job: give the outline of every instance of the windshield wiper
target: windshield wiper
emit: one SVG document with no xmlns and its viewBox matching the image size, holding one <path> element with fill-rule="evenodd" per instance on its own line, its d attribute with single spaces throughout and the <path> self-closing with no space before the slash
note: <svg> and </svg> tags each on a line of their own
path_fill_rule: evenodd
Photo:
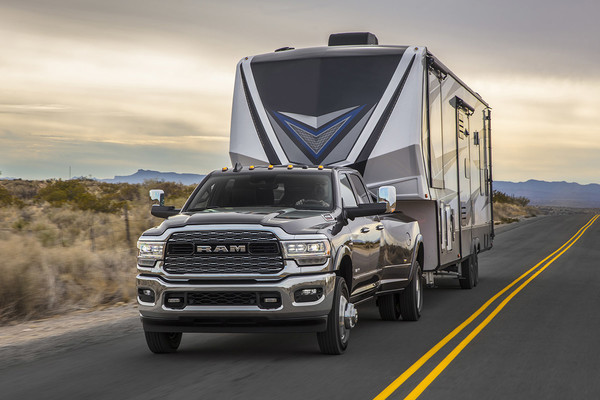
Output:
<svg viewBox="0 0 600 400">
<path fill-rule="evenodd" d="M 186 212 L 190 212 L 203 211 L 208 209 L 212 209 L 221 208 L 221 206 L 213 205 L 214 206 L 210 206 L 203 208 L 194 208 L 186 210 Z"/>
</svg>

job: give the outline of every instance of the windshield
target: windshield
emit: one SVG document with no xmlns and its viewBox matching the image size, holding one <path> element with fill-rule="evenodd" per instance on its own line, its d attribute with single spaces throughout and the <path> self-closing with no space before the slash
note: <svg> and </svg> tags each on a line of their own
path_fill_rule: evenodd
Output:
<svg viewBox="0 0 600 400">
<path fill-rule="evenodd" d="M 265 207 L 290 208 L 312 210 L 333 210 L 332 175 L 324 171 L 314 172 L 296 172 L 256 171 L 254 172 L 242 172 L 223 174 L 214 174 L 206 180 L 195 194 L 184 212 L 191 212 L 221 209 L 253 209 Z"/>
</svg>

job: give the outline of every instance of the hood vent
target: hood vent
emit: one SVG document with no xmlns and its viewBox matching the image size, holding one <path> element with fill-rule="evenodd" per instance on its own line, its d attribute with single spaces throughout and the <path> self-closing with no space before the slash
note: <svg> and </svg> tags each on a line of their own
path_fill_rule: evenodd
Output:
<svg viewBox="0 0 600 400">
<path fill-rule="evenodd" d="M 373 34 L 369 32 L 352 32 L 348 33 L 343 33 L 331 34 L 329 37 L 328 46 L 335 46 L 358 45 L 378 45 L 378 41 L 377 37 Z"/>
</svg>

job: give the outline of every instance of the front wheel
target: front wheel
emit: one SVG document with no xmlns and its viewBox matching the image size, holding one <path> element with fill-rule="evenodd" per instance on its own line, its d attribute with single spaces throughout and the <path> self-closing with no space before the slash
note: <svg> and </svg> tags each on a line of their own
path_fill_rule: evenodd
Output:
<svg viewBox="0 0 600 400">
<path fill-rule="evenodd" d="M 171 353 L 175 352 L 178 348 L 180 344 L 182 337 L 182 332 L 151 332 L 145 331 L 145 336 L 148 347 L 152 352 L 156 354 Z"/>
<path fill-rule="evenodd" d="M 349 292 L 345 280 L 337 276 L 334 293 L 334 299 L 331 311 L 328 316 L 327 327 L 325 331 L 317 333 L 318 344 L 322 353 L 326 354 L 337 355 L 341 354 L 346 350 L 349 340 L 350 330 L 356 322 L 357 318 L 357 313 L 352 303 L 349 303 Z"/>
<path fill-rule="evenodd" d="M 423 302 L 423 296 L 422 273 L 421 267 L 418 261 L 415 261 L 415 269 L 412 280 L 407 288 L 399 294 L 399 299 L 400 313 L 404 321 L 416 321 L 420 319 Z"/>
</svg>

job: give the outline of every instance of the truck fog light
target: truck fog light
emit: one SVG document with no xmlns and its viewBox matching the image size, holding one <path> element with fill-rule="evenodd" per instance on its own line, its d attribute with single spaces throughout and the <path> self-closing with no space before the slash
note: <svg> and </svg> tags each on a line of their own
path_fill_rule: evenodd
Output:
<svg viewBox="0 0 600 400">
<path fill-rule="evenodd" d="M 144 267 L 153 267 L 155 266 L 156 260 L 155 259 L 151 259 L 143 258 L 138 257 L 137 261 L 139 266 Z"/>
<path fill-rule="evenodd" d="M 168 308 L 180 309 L 185 307 L 185 297 L 183 293 L 168 293 L 165 297 L 165 306 Z"/>
<path fill-rule="evenodd" d="M 308 266 L 321 265 L 327 262 L 328 258 L 326 257 L 308 257 L 306 258 L 297 258 L 296 261 L 299 266 Z"/>
<path fill-rule="evenodd" d="M 322 297 L 323 293 L 323 288 L 306 288 L 298 290 L 294 293 L 294 298 L 295 302 L 299 303 L 306 302 L 313 302 L 318 300 Z"/>
<path fill-rule="evenodd" d="M 263 308 L 270 308 L 268 309 L 279 308 L 281 305 L 281 298 L 279 294 L 279 293 L 274 292 L 272 293 L 264 293 L 260 295 L 260 307 Z"/>
<path fill-rule="evenodd" d="M 138 295 L 139 301 L 149 303 L 154 303 L 155 301 L 155 294 L 153 290 L 151 289 L 143 288 L 139 288 L 138 291 Z"/>
</svg>

